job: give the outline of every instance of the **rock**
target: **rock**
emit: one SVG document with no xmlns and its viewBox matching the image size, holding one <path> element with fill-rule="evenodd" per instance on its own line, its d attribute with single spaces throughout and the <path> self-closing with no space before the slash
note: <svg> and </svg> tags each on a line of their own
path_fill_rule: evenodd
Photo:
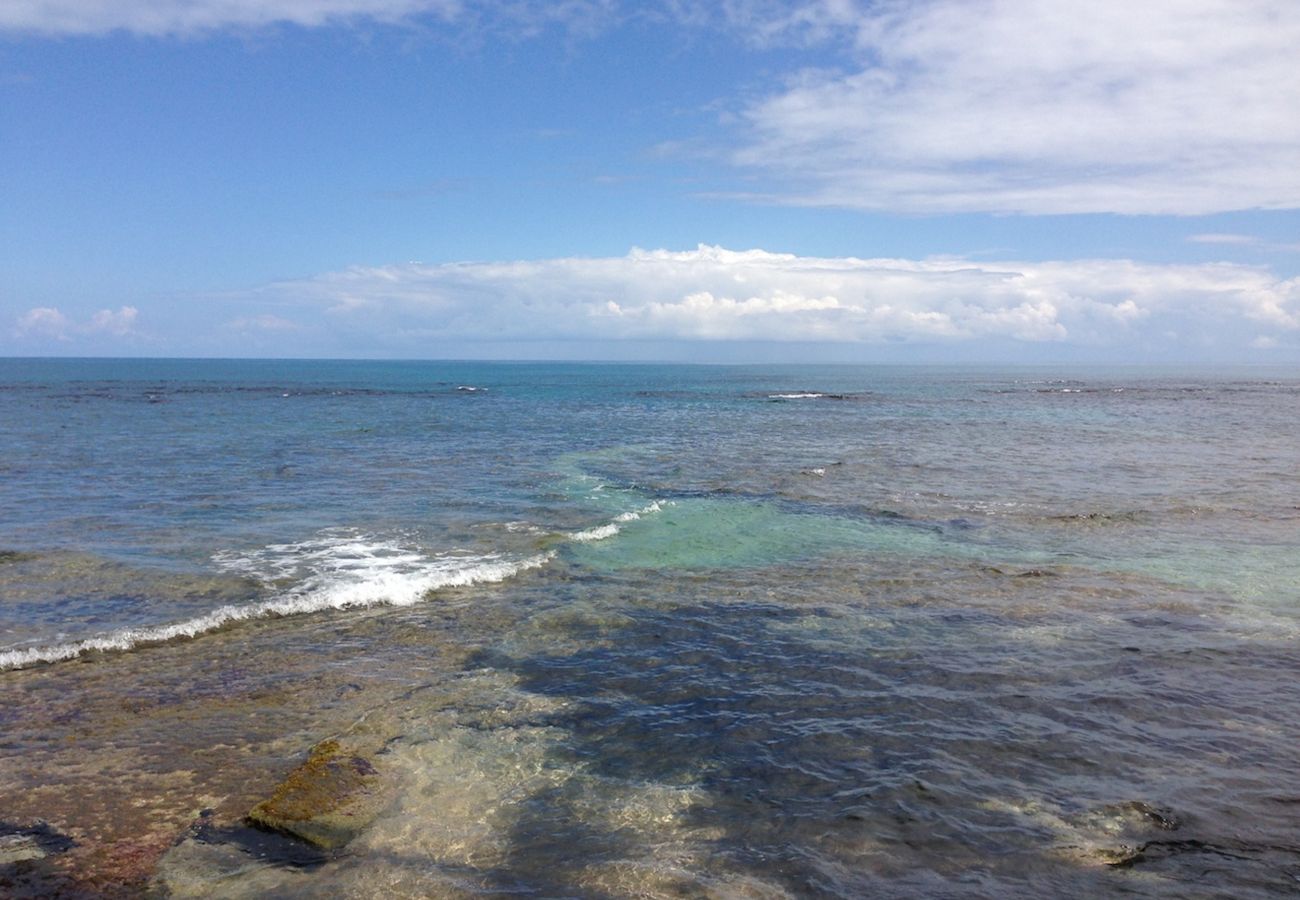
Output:
<svg viewBox="0 0 1300 900">
<path fill-rule="evenodd" d="M 368 758 L 345 749 L 338 740 L 329 739 L 313 747 L 306 761 L 290 773 L 268 799 L 256 805 L 246 818 L 251 825 L 291 835 L 326 851 L 341 848 L 354 838 L 387 804 L 390 798 L 378 771 Z"/>
<path fill-rule="evenodd" d="M 1078 848 L 1093 861 L 1116 867 L 1128 866 L 1141 857 L 1147 846 L 1163 833 L 1180 829 L 1180 824 L 1169 811 L 1160 809 L 1140 801 L 1130 801 L 1098 807 L 1070 819 L 1082 839 Z"/>
<path fill-rule="evenodd" d="M 288 835 L 253 828 L 240 824 L 218 825 L 210 815 L 202 815 L 159 861 L 147 895 L 177 900 L 226 896 L 279 896 L 289 892 L 292 885 L 305 873 L 324 865 L 330 858 L 329 853 Z"/>
<path fill-rule="evenodd" d="M 52 854 L 62 853 L 75 844 L 70 838 L 60 833 L 41 820 L 31 824 L 22 826 L 0 821 L 0 867 L 27 860 L 41 860 Z"/>
<path fill-rule="evenodd" d="M 43 859 L 47 855 L 34 838 L 28 835 L 7 835 L 0 838 L 0 867 L 25 860 Z"/>
</svg>

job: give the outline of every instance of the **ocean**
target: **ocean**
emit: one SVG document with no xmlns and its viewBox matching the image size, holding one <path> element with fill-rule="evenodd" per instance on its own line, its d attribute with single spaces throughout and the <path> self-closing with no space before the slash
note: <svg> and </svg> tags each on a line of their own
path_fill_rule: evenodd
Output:
<svg viewBox="0 0 1300 900">
<path fill-rule="evenodd" d="M 320 897 L 1277 897 L 1300 893 L 1300 372 L 1280 369 L 719 366 L 434 362 L 5 359 L 0 361 L 0 888 L 2 896 Z"/>
</svg>

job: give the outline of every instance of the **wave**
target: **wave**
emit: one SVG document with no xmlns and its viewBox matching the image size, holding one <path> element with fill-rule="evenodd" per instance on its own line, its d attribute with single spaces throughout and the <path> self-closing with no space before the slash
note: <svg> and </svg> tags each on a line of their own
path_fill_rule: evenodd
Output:
<svg viewBox="0 0 1300 900">
<path fill-rule="evenodd" d="M 297 585 L 274 599 L 243 605 L 226 605 L 199 616 L 169 624 L 123 629 L 81 640 L 0 652 L 0 671 L 68 660 L 96 651 L 123 651 L 184 638 L 191 638 L 242 622 L 312 613 L 326 610 L 386 606 L 407 606 L 420 602 L 434 590 L 504 581 L 521 572 L 547 564 L 553 552 L 513 560 L 500 554 L 449 554 L 430 558 L 401 545 L 353 533 L 329 532 L 320 537 L 300 543 L 273 545 L 247 555 L 220 553 L 214 559 L 222 568 L 251 576 L 271 586 L 286 577 L 303 577 Z"/>
<path fill-rule="evenodd" d="M 662 501 L 655 501 L 639 510 L 626 512 L 617 516 L 611 522 L 578 532 L 571 533 L 567 536 L 572 540 L 582 543 L 588 543 L 607 539 L 616 535 L 621 531 L 621 524 L 637 520 L 643 516 L 655 513 L 661 510 L 663 506 Z"/>
</svg>

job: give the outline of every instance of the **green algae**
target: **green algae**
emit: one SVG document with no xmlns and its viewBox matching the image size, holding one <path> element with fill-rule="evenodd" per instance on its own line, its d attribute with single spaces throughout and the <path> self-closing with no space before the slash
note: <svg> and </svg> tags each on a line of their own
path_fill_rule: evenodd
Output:
<svg viewBox="0 0 1300 900">
<path fill-rule="evenodd" d="M 305 761 L 286 776 L 269 798 L 255 805 L 247 817 L 249 824 L 291 835 L 325 850 L 339 849 L 350 842 L 386 805 L 387 797 L 378 771 L 368 758 L 345 749 L 337 739 L 327 739 L 314 746 Z"/>
</svg>

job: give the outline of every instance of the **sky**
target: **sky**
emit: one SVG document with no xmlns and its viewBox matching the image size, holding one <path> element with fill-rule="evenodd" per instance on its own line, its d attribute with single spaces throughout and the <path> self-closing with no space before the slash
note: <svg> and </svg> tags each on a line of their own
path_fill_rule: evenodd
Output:
<svg viewBox="0 0 1300 900">
<path fill-rule="evenodd" d="M 1300 363 L 1300 3 L 1262 0 L 875 0 L 0 0 L 0 356 L 149 356 L 576 359 L 738 362 Z"/>
</svg>

